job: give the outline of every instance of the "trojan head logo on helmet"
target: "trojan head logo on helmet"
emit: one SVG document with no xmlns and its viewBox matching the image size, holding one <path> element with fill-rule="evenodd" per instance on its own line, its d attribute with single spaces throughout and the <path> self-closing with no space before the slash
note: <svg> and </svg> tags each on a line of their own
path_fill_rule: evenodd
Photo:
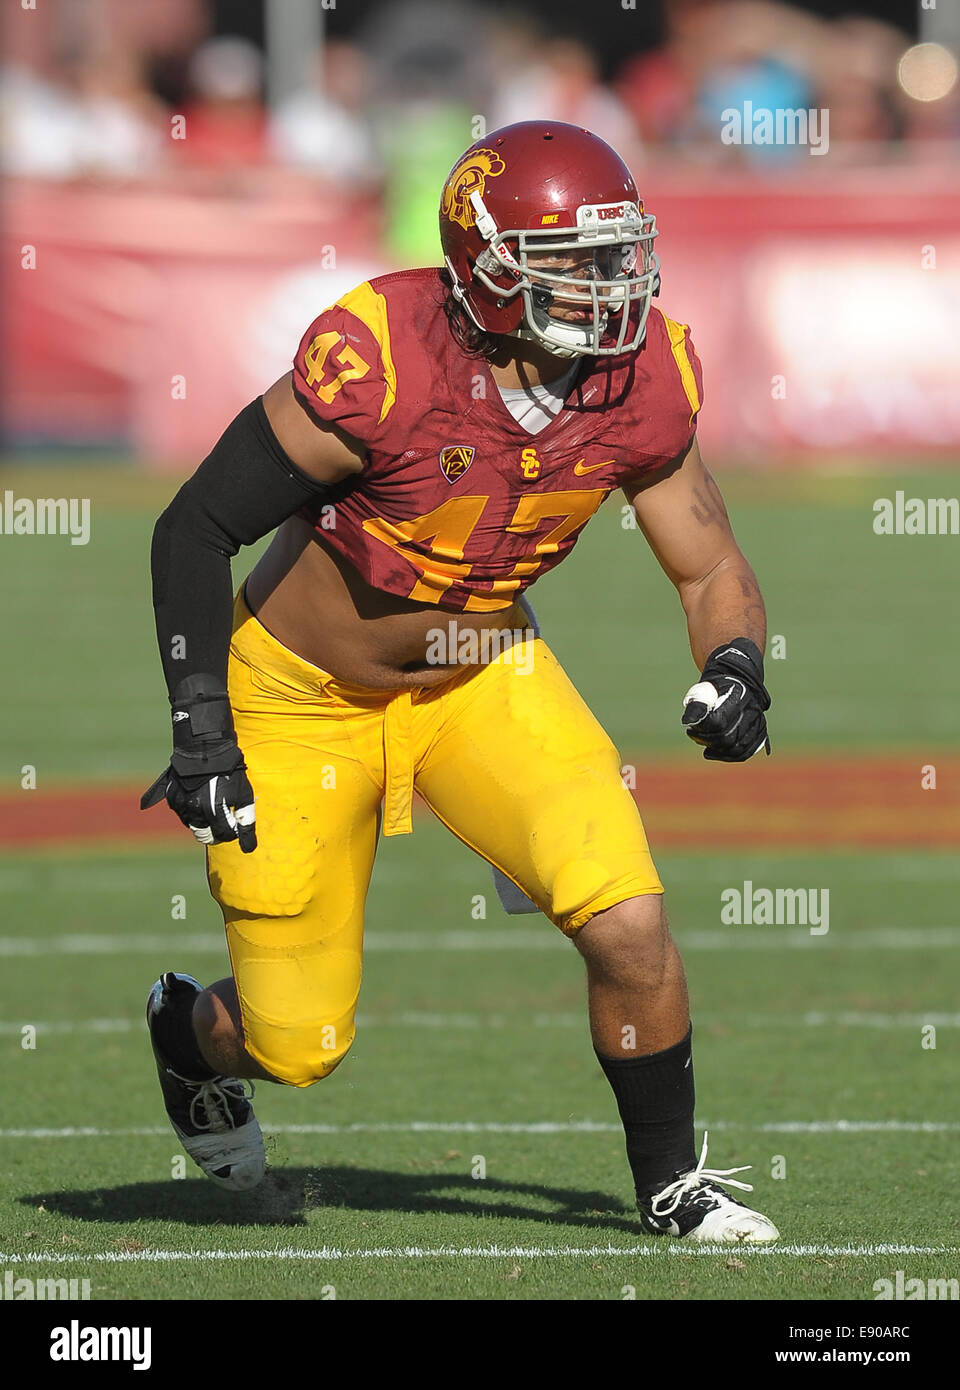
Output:
<svg viewBox="0 0 960 1390">
<path fill-rule="evenodd" d="M 473 146 L 461 159 L 448 176 L 441 199 L 441 215 L 459 224 L 464 230 L 468 230 L 475 219 L 469 200 L 470 194 L 477 192 L 483 197 L 487 178 L 502 174 L 505 168 L 502 158 L 491 149 Z"/>
<path fill-rule="evenodd" d="M 587 130 L 562 123 L 533 121 L 514 124 L 491 133 L 466 151 L 446 179 L 440 206 L 441 241 L 454 295 L 475 325 L 489 333 L 514 335 L 539 342 L 557 356 L 612 355 L 636 350 L 642 344 L 651 299 L 659 283 L 659 262 L 651 247 L 657 232 L 653 215 L 645 213 L 631 174 L 614 150 Z"/>
</svg>

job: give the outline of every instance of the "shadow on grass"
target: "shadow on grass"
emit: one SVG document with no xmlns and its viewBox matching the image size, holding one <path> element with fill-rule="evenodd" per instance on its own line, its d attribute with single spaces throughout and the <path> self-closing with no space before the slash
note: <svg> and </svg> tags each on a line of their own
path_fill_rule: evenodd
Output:
<svg viewBox="0 0 960 1390">
<path fill-rule="evenodd" d="M 269 1226 L 306 1226 L 309 1212 L 332 1208 L 374 1212 L 492 1216 L 539 1222 L 552 1227 L 589 1227 L 640 1235 L 639 1218 L 605 1192 L 576 1190 L 490 1178 L 478 1181 L 463 1172 L 402 1174 L 394 1171 L 337 1166 L 325 1168 L 273 1167 L 259 1187 L 248 1193 L 230 1193 L 203 1179 L 136 1183 L 110 1188 L 79 1189 L 22 1195 L 19 1203 L 78 1220 L 105 1223 L 160 1221 L 192 1225 Z"/>
</svg>

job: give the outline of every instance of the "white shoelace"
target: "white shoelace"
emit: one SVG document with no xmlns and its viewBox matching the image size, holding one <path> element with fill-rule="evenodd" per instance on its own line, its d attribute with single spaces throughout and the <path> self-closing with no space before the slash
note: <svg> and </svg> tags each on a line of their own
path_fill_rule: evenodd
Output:
<svg viewBox="0 0 960 1390">
<path fill-rule="evenodd" d="M 753 1191 L 753 1186 L 730 1177 L 730 1174 L 748 1170 L 752 1165 L 746 1165 L 728 1170 L 711 1170 L 704 1167 L 708 1151 L 707 1144 L 708 1134 L 705 1130 L 701 1154 L 696 1169 L 665 1187 L 651 1202 L 650 1212 L 656 1216 L 668 1216 L 676 1209 L 685 1193 L 698 1187 L 703 1180 L 718 1182 L 747 1191 Z M 659 1205 L 667 1199 L 670 1205 L 664 1206 Z"/>
<path fill-rule="evenodd" d="M 254 1082 L 243 1079 L 216 1078 L 202 1082 L 193 1081 L 171 1071 L 171 1075 L 196 1091 L 190 1100 L 189 1114 L 190 1122 L 196 1129 L 217 1132 L 236 1127 L 229 1105 L 229 1099 L 251 1099 L 255 1092 Z M 203 1119 L 200 1118 L 200 1105 L 203 1105 Z"/>
</svg>

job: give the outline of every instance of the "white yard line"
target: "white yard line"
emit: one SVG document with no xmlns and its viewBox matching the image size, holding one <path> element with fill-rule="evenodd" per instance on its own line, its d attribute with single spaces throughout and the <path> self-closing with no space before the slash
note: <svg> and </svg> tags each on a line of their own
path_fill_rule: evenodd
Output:
<svg viewBox="0 0 960 1390">
<path fill-rule="evenodd" d="M 357 1028 L 434 1029 L 444 1031 L 481 1031 L 531 1027 L 539 1029 L 586 1029 L 586 1012 L 536 1013 L 528 1016 L 519 1011 L 510 1014 L 454 1013 L 410 1011 L 378 1015 L 361 1013 L 357 1015 Z M 756 1029 L 815 1028 L 834 1026 L 867 1028 L 884 1031 L 922 1027 L 930 1024 L 943 1028 L 960 1028 L 960 1012 L 889 1013 L 843 1010 L 839 1011 L 809 1011 L 803 1014 L 763 1013 L 736 1015 L 736 1026 Z M 19 1036 L 25 1026 L 32 1026 L 38 1035 L 70 1035 L 76 1033 L 109 1034 L 145 1030 L 144 1019 L 139 1016 L 135 1018 L 115 1018 L 39 1021 L 24 1018 L 20 1021 L 0 1020 L 0 1036 Z M 694 1021 L 702 1026 L 730 1021 L 730 1016 L 699 1012 Z"/>
<path fill-rule="evenodd" d="M 70 862 L 66 864 L 41 857 L 31 863 L 13 864 L 0 860 L 0 892 L 7 894 L 40 892 L 76 896 L 80 893 L 128 893 L 141 896 L 145 889 L 167 889 L 171 892 L 196 893 L 204 903 L 210 900 L 202 857 L 189 866 L 181 859 L 166 856 L 133 868 L 120 864 L 105 867 L 102 863 L 85 863 L 78 857 L 83 853 L 96 853 L 95 847 L 75 846 L 64 851 Z M 419 886 L 423 875 L 411 864 L 377 864 L 374 871 L 375 880 L 384 885 Z M 483 891 L 490 881 L 484 878 L 485 865 L 446 863 L 443 877 L 448 883 L 479 884 L 478 891 Z"/>
<path fill-rule="evenodd" d="M 34 1028 L 38 1036 L 55 1035 L 70 1035 L 76 1033 L 126 1033 L 138 1028 L 145 1028 L 145 1022 L 142 1018 L 136 1020 L 119 1018 L 115 1019 L 66 1020 L 52 1021 L 37 1021 L 25 1019 L 20 1022 L 0 1019 L 0 1036 L 20 1035 L 26 1026 Z"/>
<path fill-rule="evenodd" d="M 717 952 L 797 950 L 819 951 L 949 949 L 960 945 L 960 927 L 948 926 L 862 928 L 845 931 L 835 927 L 826 936 L 812 937 L 808 928 L 773 926 L 757 928 L 731 926 L 722 929 L 677 931 L 676 938 L 681 950 Z M 169 954 L 185 951 L 225 954 L 225 940 L 220 934 L 142 934 L 133 930 L 124 934 L 69 934 L 57 936 L 0 936 L 0 958 L 57 955 L 104 955 Z M 367 932 L 364 949 L 376 952 L 483 952 L 561 950 L 569 946 L 562 934 L 545 922 L 538 928 L 511 928 L 467 929 L 443 932 Z"/>
<path fill-rule="evenodd" d="M 210 933 L 158 935 L 147 935 L 131 930 L 130 934 L 116 935 L 94 934 L 74 934 L 46 937 L 0 937 L 0 957 L 22 957 L 60 955 L 114 955 L 118 956 L 166 951 L 185 951 L 226 953 L 225 937 Z"/>
<path fill-rule="evenodd" d="M 901 1244 L 827 1245 L 775 1244 L 766 1246 L 726 1245 L 685 1245 L 674 1242 L 625 1246 L 609 1244 L 579 1247 L 525 1245 L 521 1246 L 387 1246 L 350 1249 L 337 1246 L 304 1249 L 299 1247 L 190 1250 L 146 1250 L 79 1253 L 54 1253 L 32 1252 L 21 1254 L 0 1252 L 0 1265 L 180 1263 L 230 1261 L 338 1261 L 358 1259 L 386 1260 L 461 1259 L 537 1259 L 614 1257 L 619 1258 L 651 1257 L 655 1259 L 703 1256 L 785 1256 L 793 1258 L 858 1256 L 863 1257 L 914 1255 L 960 1255 L 960 1246 L 924 1246 Z"/>
<path fill-rule="evenodd" d="M 584 1120 L 563 1122 L 516 1122 L 426 1121 L 278 1124 L 261 1123 L 264 1132 L 275 1134 L 336 1136 L 362 1133 L 381 1134 L 459 1133 L 472 1134 L 525 1134 L 536 1135 L 622 1133 L 622 1127 L 619 1123 Z M 882 1120 L 878 1121 L 861 1120 L 784 1121 L 759 1124 L 736 1121 L 696 1119 L 697 1127 L 711 1132 L 730 1131 L 783 1134 L 960 1133 L 960 1122 Z M 0 1128 L 0 1139 L 54 1139 L 170 1136 L 169 1125 L 105 1128 L 88 1126 Z"/>
<path fill-rule="evenodd" d="M 192 865 L 163 851 L 132 868 L 121 862 L 107 865 L 82 860 L 83 849 L 70 851 L 68 864 L 43 857 L 29 863 L 15 863 L 0 858 L 0 892 L 7 894 L 40 892 L 76 896 L 80 893 L 128 893 L 141 896 L 147 888 L 200 894 L 205 903 L 209 896 L 201 859 Z M 954 881 L 960 877 L 960 861 L 946 849 L 931 849 L 926 855 L 903 851 L 886 854 L 882 846 L 875 853 L 865 851 L 862 864 L 855 849 L 844 855 L 843 876 L 876 882 L 876 854 L 884 858 L 884 877 L 892 881 L 923 882 Z M 691 878 L 701 883 L 726 885 L 737 880 L 730 867 L 736 853 L 694 856 L 671 850 L 660 855 L 675 880 Z M 774 846 L 757 852 L 742 851 L 741 858 L 757 863 L 756 882 L 770 879 L 774 865 L 794 865 L 801 859 L 815 859 L 829 868 L 833 858 L 808 847 L 780 852 Z M 378 863 L 374 869 L 373 884 L 418 886 L 422 877 L 412 865 Z M 479 893 L 489 889 L 483 863 L 445 863 L 442 874 L 446 882 L 476 884 Z"/>
</svg>

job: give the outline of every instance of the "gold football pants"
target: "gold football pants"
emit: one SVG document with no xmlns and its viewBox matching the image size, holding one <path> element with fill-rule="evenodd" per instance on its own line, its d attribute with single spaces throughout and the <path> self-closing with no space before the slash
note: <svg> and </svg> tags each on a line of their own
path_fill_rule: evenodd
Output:
<svg viewBox="0 0 960 1390">
<path fill-rule="evenodd" d="M 303 1087 L 332 1072 L 352 1044 L 360 983 L 364 903 L 373 864 L 381 814 L 384 835 L 408 832 L 414 789 L 457 837 L 514 881 L 570 937 L 592 916 L 630 897 L 663 892 L 634 801 L 621 782 L 619 754 L 541 638 L 534 639 L 533 652 L 511 649 L 484 666 L 461 667 L 446 681 L 426 689 L 383 691 L 343 683 L 289 651 L 254 618 L 238 595 L 229 668 L 229 692 L 239 741 L 256 797 L 258 849 L 246 856 L 235 841 L 208 849 L 208 877 L 213 895 L 222 908 L 248 1051 L 273 1077 Z"/>
</svg>

